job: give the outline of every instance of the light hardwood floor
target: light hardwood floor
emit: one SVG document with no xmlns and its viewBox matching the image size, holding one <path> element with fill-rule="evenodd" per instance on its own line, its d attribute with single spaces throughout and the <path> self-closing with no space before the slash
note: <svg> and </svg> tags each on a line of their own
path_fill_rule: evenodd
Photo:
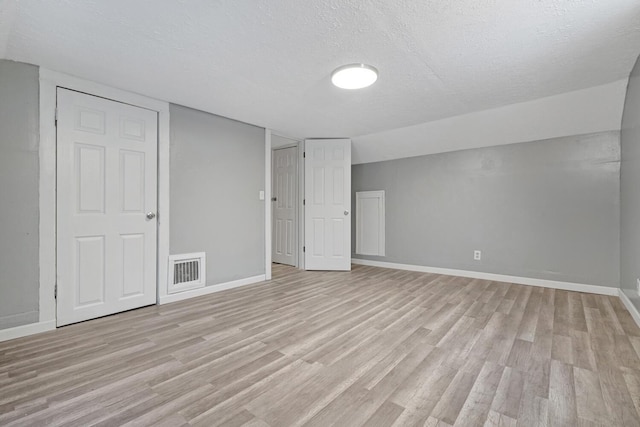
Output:
<svg viewBox="0 0 640 427">
<path fill-rule="evenodd" d="M 487 281 L 359 266 L 349 273 L 303 272 L 275 265 L 273 281 L 163 306 L 154 306 L 61 328 L 55 331 L 0 344 L 0 425 L 133 425 L 324 426 L 487 425 L 503 426 L 574 425 L 640 426 L 640 330 L 617 298 Z"/>
</svg>

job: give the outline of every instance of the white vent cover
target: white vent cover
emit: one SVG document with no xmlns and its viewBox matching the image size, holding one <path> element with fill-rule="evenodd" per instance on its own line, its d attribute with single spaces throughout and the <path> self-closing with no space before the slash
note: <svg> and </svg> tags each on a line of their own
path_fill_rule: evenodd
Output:
<svg viewBox="0 0 640 427">
<path fill-rule="evenodd" d="M 168 288 L 168 293 L 170 294 L 196 288 L 204 287 L 206 283 L 206 253 L 196 253 L 173 255 L 169 255 Z"/>
</svg>

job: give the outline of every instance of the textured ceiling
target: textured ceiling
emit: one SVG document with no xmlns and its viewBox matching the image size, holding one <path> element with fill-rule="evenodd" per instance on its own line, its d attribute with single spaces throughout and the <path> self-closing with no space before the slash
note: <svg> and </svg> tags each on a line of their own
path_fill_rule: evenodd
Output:
<svg viewBox="0 0 640 427">
<path fill-rule="evenodd" d="M 640 1 L 636 0 L 333 0 L 300 1 L 296 0 L 136 0 L 0 0 L 0 56 L 32 63 L 99 82 L 263 126 L 297 137 L 355 137 L 598 85 L 627 77 L 640 48 Z M 338 66 L 357 61 L 376 66 L 381 74 L 376 85 L 361 91 L 341 91 L 330 84 L 330 73 Z"/>
</svg>

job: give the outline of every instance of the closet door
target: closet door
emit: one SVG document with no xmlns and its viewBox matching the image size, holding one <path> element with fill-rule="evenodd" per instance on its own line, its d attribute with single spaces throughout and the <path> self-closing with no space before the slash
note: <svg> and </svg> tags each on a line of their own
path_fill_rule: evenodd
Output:
<svg viewBox="0 0 640 427">
<path fill-rule="evenodd" d="M 81 321 L 156 303 L 157 194 L 157 112 L 69 90 L 59 88 L 57 95 L 58 118 L 57 132 L 57 326 Z"/>
</svg>

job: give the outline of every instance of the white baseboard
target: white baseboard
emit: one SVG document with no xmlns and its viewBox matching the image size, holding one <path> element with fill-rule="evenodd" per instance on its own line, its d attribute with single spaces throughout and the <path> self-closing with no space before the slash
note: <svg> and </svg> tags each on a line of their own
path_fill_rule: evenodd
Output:
<svg viewBox="0 0 640 427">
<path fill-rule="evenodd" d="M 209 294 L 238 287 L 265 281 L 266 276 L 264 274 L 247 278 L 205 287 L 167 295 L 159 297 L 159 303 L 160 305 Z"/>
<path fill-rule="evenodd" d="M 0 330 L 0 342 L 23 337 L 43 332 L 54 330 L 56 327 L 56 320 L 51 320 L 49 321 L 39 322 L 21 326 L 5 329 Z"/>
<path fill-rule="evenodd" d="M 605 295 L 616 296 L 620 295 L 618 287 L 610 287 L 548 280 L 488 273 L 463 270 L 450 269 L 413 265 L 358 259 L 352 259 L 352 263 L 362 265 L 394 269 L 438 274 L 503 282 L 534 286 L 564 290 L 582 292 Z"/>
<path fill-rule="evenodd" d="M 620 290 L 619 295 L 619 297 L 624 305 L 627 309 L 631 315 L 637 325 L 640 327 L 640 313 L 638 310 L 629 298 L 624 292 L 623 290 Z"/>
</svg>

